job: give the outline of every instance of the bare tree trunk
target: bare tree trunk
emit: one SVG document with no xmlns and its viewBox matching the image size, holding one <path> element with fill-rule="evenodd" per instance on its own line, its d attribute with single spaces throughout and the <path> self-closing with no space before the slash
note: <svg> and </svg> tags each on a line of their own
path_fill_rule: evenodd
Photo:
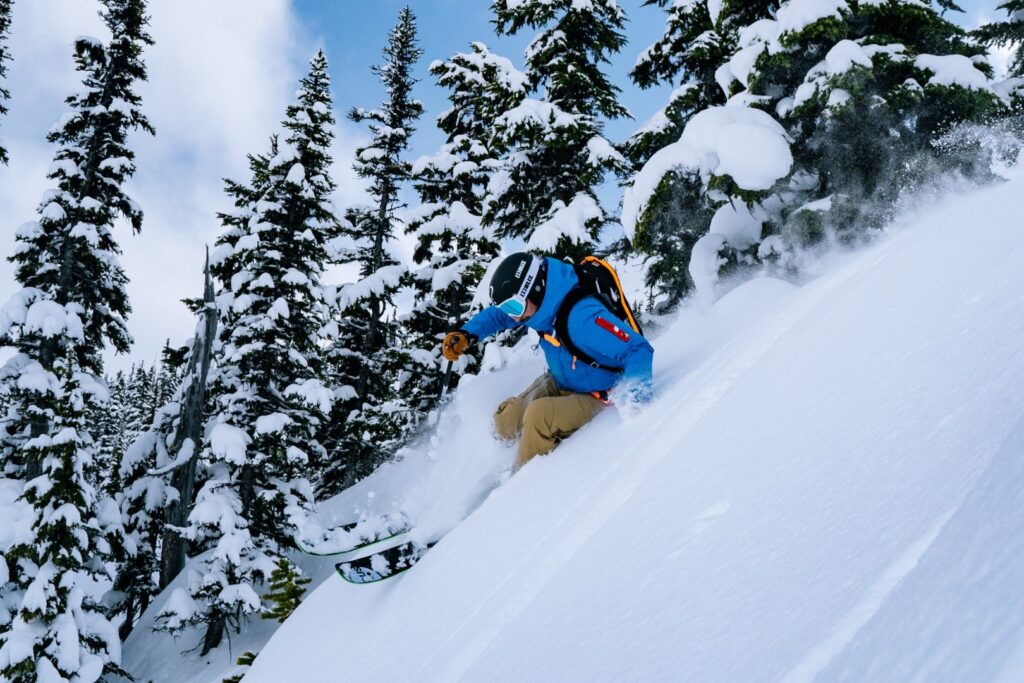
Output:
<svg viewBox="0 0 1024 683">
<path fill-rule="evenodd" d="M 172 447 L 173 454 L 179 452 L 186 439 L 191 439 L 193 446 L 193 453 L 187 464 L 176 469 L 172 476 L 172 484 L 179 493 L 179 499 L 168 507 L 165 517 L 167 524 L 163 535 L 160 586 L 165 588 L 183 568 L 186 560 L 186 541 L 169 527 L 182 527 L 186 525 L 191 508 L 199 453 L 201 448 L 203 435 L 205 391 L 217 326 L 217 315 L 214 300 L 213 284 L 209 269 L 209 259 L 208 254 L 205 272 L 203 326 L 200 334 L 194 342 L 185 382 L 189 382 L 184 394 L 181 420 Z"/>
<path fill-rule="evenodd" d="M 121 641 L 124 642 L 133 630 L 135 624 L 136 610 L 136 605 L 134 597 L 129 597 L 127 605 L 125 609 L 124 621 L 119 628 L 119 636 Z"/>
<path fill-rule="evenodd" d="M 211 621 L 209 623 L 203 639 L 203 644 L 200 656 L 204 656 L 217 647 L 221 642 L 226 624 L 226 616 L 222 614 L 218 614 L 218 616 Z"/>
</svg>

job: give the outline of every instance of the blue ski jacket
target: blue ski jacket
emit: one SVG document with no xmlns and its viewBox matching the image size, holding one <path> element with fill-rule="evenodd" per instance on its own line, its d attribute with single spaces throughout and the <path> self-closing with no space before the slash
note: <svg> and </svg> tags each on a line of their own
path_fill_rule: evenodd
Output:
<svg viewBox="0 0 1024 683">
<path fill-rule="evenodd" d="M 569 335 L 575 345 L 603 365 L 624 368 L 620 373 L 593 367 L 576 359 L 555 337 L 554 324 L 557 313 L 567 295 L 579 282 L 573 265 L 547 257 L 547 277 L 544 298 L 535 314 L 521 324 L 493 305 L 472 318 L 462 329 L 482 340 L 502 331 L 522 324 L 537 331 L 542 337 L 540 345 L 553 378 L 560 389 L 583 393 L 606 392 L 621 382 L 628 383 L 632 391 L 642 398 L 649 395 L 652 378 L 653 348 L 648 341 L 612 313 L 595 297 L 588 297 L 579 301 L 570 312 L 567 320 Z"/>
</svg>

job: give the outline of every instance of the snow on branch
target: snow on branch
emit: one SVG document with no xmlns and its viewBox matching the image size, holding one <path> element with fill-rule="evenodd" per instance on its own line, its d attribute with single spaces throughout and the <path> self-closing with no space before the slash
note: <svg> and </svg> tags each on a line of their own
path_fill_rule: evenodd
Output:
<svg viewBox="0 0 1024 683">
<path fill-rule="evenodd" d="M 915 67 L 931 74 L 928 80 L 927 85 L 946 86 L 959 86 L 965 88 L 992 92 L 988 77 L 974 66 L 974 62 L 969 58 L 962 55 L 936 55 L 922 54 L 915 58 Z"/>
<path fill-rule="evenodd" d="M 564 111 L 552 103 L 533 99 L 526 99 L 517 106 L 507 111 L 496 119 L 496 127 L 515 129 L 528 126 L 538 126 L 546 130 L 573 126 L 578 123 L 577 116 Z"/>
<path fill-rule="evenodd" d="M 699 174 L 705 185 L 713 177 L 729 176 L 742 190 L 765 191 L 790 172 L 793 160 L 785 130 L 775 119 L 761 110 L 728 106 L 710 108 L 697 114 L 690 120 L 678 141 L 658 151 L 639 172 L 623 197 L 622 224 L 631 239 L 651 198 L 665 175 L 672 171 Z"/>
<path fill-rule="evenodd" d="M 447 232 L 468 231 L 471 237 L 479 237 L 483 236 L 480 217 L 471 213 L 462 202 L 456 201 L 451 204 L 448 211 L 435 216 L 421 225 L 414 233 L 417 238 L 433 235 L 441 235 Z"/>
<path fill-rule="evenodd" d="M 586 243 L 592 239 L 590 228 L 595 222 L 604 220 L 605 214 L 595 198 L 588 194 L 578 193 L 567 206 L 561 201 L 556 201 L 547 219 L 536 226 L 528 245 L 531 250 L 544 251 L 554 251 L 560 240 L 564 237 L 575 243 Z"/>
<path fill-rule="evenodd" d="M 385 293 L 387 289 L 397 287 L 406 269 L 402 266 L 386 266 L 360 281 L 343 286 L 338 295 L 338 304 L 341 309 L 345 309 L 364 299 Z"/>
</svg>

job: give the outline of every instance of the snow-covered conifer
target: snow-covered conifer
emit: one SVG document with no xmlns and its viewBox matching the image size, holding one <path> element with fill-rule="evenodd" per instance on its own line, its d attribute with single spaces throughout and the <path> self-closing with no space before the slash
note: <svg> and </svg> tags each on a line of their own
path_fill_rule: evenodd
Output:
<svg viewBox="0 0 1024 683">
<path fill-rule="evenodd" d="M 134 171 L 133 153 L 126 143 L 127 132 L 135 127 L 153 132 L 139 108 L 140 98 L 134 91 L 134 81 L 146 78 L 140 55 L 143 46 L 151 42 L 146 30 L 145 4 L 128 0 L 107 0 L 103 17 L 113 36 L 107 48 L 97 39 L 83 37 L 75 42 L 75 61 L 84 78 L 84 89 L 68 98 L 69 111 L 47 138 L 59 147 L 48 175 L 58 186 L 45 193 L 39 207 L 39 220 L 25 224 L 16 232 L 17 248 L 13 260 L 18 280 L 24 287 L 5 308 L 4 331 L 17 341 L 17 347 L 47 370 L 73 346 L 78 364 L 86 371 L 99 372 L 103 347 L 108 343 L 117 351 L 126 352 L 131 341 L 124 320 L 130 309 L 125 288 L 126 278 L 116 259 L 120 250 L 112 232 L 117 215 L 126 217 L 136 229 L 141 228 L 142 210 L 126 193 L 123 184 Z M 27 407 L 19 416 L 30 423 L 34 436 L 45 431 L 46 418 Z M 15 443 L 21 430 L 15 426 L 6 430 Z M 22 392 L 26 396 L 41 393 L 30 389 Z"/>
<path fill-rule="evenodd" d="M 422 203 L 408 219 L 407 231 L 418 240 L 413 259 L 421 266 L 412 273 L 416 294 L 414 309 L 404 322 L 406 343 L 411 347 L 411 365 L 400 382 L 403 399 L 413 411 L 423 412 L 432 406 L 440 394 L 441 371 L 438 335 L 457 327 L 466 319 L 475 290 L 491 260 L 497 255 L 499 246 L 491 230 L 481 220 L 488 181 L 499 163 L 500 149 L 496 149 L 491 134 L 495 118 L 521 101 L 527 88 L 526 77 L 505 58 L 491 52 L 483 43 L 475 42 L 468 53 L 459 53 L 446 61 L 432 63 L 431 70 L 441 85 L 450 89 L 451 108 L 438 117 L 438 126 L 448 137 L 435 155 L 419 158 L 413 166 L 414 181 Z M 475 371 L 475 360 L 468 354 L 455 372 Z"/>
<path fill-rule="evenodd" d="M 198 494 L 185 537 L 214 547 L 212 555 L 201 565 L 202 579 L 191 588 L 199 606 L 188 621 L 207 625 L 201 652 L 205 653 L 218 645 L 226 627 L 263 608 L 255 585 L 268 579 L 299 524 L 312 507 L 311 464 L 322 461 L 326 453 L 319 438 L 333 400 L 323 381 L 324 370 L 319 345 L 329 318 L 329 303 L 321 282 L 328 242 L 337 227 L 330 196 L 335 186 L 330 176 L 333 117 L 326 58 L 321 51 L 312 60 L 295 103 L 287 108 L 284 140 L 276 144 L 271 157 L 254 158 L 255 179 L 251 188 L 228 185 L 240 211 L 222 217 L 226 228 L 211 259 L 212 272 L 221 285 L 216 304 L 222 313 L 216 377 L 210 387 L 214 413 L 208 425 L 209 447 L 206 456 L 210 476 Z"/>
<path fill-rule="evenodd" d="M 11 0 L 0 0 L 0 79 L 6 78 L 7 70 L 6 62 L 10 60 L 6 45 L 6 41 L 11 21 Z M 6 101 L 10 98 L 10 92 L 0 84 L 0 116 L 7 113 Z M 0 163 L 7 164 L 9 159 L 8 152 L 0 139 Z"/>
<path fill-rule="evenodd" d="M 341 287 L 338 296 L 338 312 L 330 354 L 336 403 L 331 422 L 330 441 L 332 460 L 321 485 L 330 492 L 354 483 L 394 450 L 405 430 L 415 418 L 397 404 L 396 383 L 401 370 L 409 364 L 409 353 L 398 343 L 399 329 L 393 308 L 393 298 L 406 272 L 391 248 L 402 226 L 396 212 L 400 207 L 399 189 L 410 177 L 410 164 L 403 156 L 423 105 L 412 97 L 412 67 L 422 53 L 417 42 L 415 17 L 407 6 L 402 9 L 383 51 L 384 64 L 373 68 L 385 87 L 386 98 L 377 110 L 353 109 L 349 117 L 356 122 L 368 122 L 373 137 L 368 145 L 357 150 L 355 168 L 358 174 L 369 181 L 373 205 L 349 209 L 340 231 L 336 262 L 358 266 L 358 281 Z"/>
<path fill-rule="evenodd" d="M 20 597 L 20 607 L 12 622 L 0 628 L 0 676 L 12 682 L 59 680 L 58 675 L 96 682 L 104 672 L 119 671 L 120 643 L 115 626 L 102 614 L 101 599 L 113 584 L 103 560 L 112 552 L 106 535 L 117 535 L 122 520 L 112 500 L 101 497 L 85 476 L 96 451 L 84 416 L 92 392 L 106 393 L 93 374 L 79 370 L 72 350 L 55 363 L 51 375 L 58 387 L 49 395 L 50 431 L 24 442 L 21 447 L 39 464 L 40 474 L 26 483 L 22 497 L 36 509 L 33 542 L 17 544 L 7 553 L 7 562 Z"/>
<path fill-rule="evenodd" d="M 947 1 L 881 0 L 876 2 L 785 0 L 773 14 L 738 29 L 735 50 L 716 75 L 729 99 L 725 109 L 710 109 L 692 118 L 679 141 L 664 148 L 650 158 L 627 193 L 623 219 L 628 231 L 644 223 L 657 208 L 658 185 L 673 173 L 717 205 L 708 234 L 695 244 L 689 269 L 692 279 L 713 284 L 722 266 L 776 259 L 793 248 L 827 239 L 854 239 L 881 225 L 902 193 L 938 173 L 953 170 L 969 177 L 985 177 L 987 165 L 977 149 L 939 147 L 935 142 L 959 122 L 979 122 L 1002 111 L 1003 102 L 990 85 L 990 67 L 977 47 L 938 11 L 953 8 Z M 751 136 L 751 123 L 772 134 Z M 744 139 L 741 147 L 730 143 L 731 138 Z"/>
<path fill-rule="evenodd" d="M 649 0 L 644 5 L 657 5 L 666 9 L 666 26 L 663 35 L 641 53 L 631 73 L 632 81 L 644 89 L 663 83 L 674 88 L 665 107 L 654 115 L 622 145 L 623 152 L 639 171 L 659 150 L 679 140 L 687 123 L 698 113 L 711 107 L 724 105 L 733 88 L 732 80 L 724 66 L 734 52 L 740 29 L 778 9 L 778 1 L 678 2 L 668 5 L 667 0 Z M 660 308 L 673 308 L 691 288 L 689 265 L 691 252 L 698 239 L 706 234 L 717 205 L 722 201 L 708 196 L 697 173 L 676 167 L 668 171 L 656 186 L 642 218 L 633 231 L 632 246 L 645 256 L 646 282 L 651 291 L 653 304 Z"/>
<path fill-rule="evenodd" d="M 602 227 L 611 220 L 597 200 L 594 188 L 601 183 L 608 171 L 623 172 L 626 161 L 603 136 L 604 121 L 629 115 L 618 101 L 618 89 L 600 69 L 625 43 L 624 33 L 625 15 L 616 0 L 495 0 L 493 7 L 498 34 L 516 34 L 526 27 L 540 30 L 525 51 L 525 72 L 535 98 L 527 98 L 496 119 L 496 134 L 508 151 L 503 169 L 492 178 L 485 218 L 501 237 L 523 237 L 531 249 L 561 255 L 578 255 L 588 252 Z"/>
<path fill-rule="evenodd" d="M 109 495 L 113 495 L 119 488 L 116 476 L 117 465 L 125 445 L 126 424 L 125 415 L 127 388 L 127 379 L 124 372 L 119 370 L 113 377 L 107 377 L 105 381 L 108 387 L 109 401 L 91 406 L 89 418 L 96 447 L 95 468 L 96 472 L 91 480 L 94 486 L 101 489 Z"/>
<path fill-rule="evenodd" d="M 47 138 L 59 147 L 48 175 L 58 186 L 44 195 L 37 219 L 17 232 L 16 273 L 22 288 L 2 310 L 0 329 L 4 342 L 17 350 L 0 372 L 0 384 L 13 399 L 3 431 L 3 468 L 24 480 L 24 497 L 32 506 L 34 539 L 14 545 L 5 564 L 9 578 L 0 602 L 18 605 L 13 621 L 0 628 L 0 675 L 11 681 L 57 680 L 61 677 L 90 682 L 116 669 L 121 655 L 116 631 L 99 606 L 111 582 L 104 561 L 124 534 L 115 502 L 100 495 L 86 477 L 94 462 L 95 446 L 86 415 L 94 403 L 108 399 L 102 376 L 101 354 L 107 345 L 126 352 L 130 341 L 124 321 L 129 309 L 125 288 L 126 278 L 117 261 L 119 249 L 111 231 L 119 214 L 141 228 L 142 209 L 125 194 L 124 183 L 134 171 L 133 154 L 125 140 L 131 128 L 153 131 L 141 111 L 135 83 L 146 78 L 140 53 L 151 40 L 146 31 L 145 3 L 140 0 L 105 0 L 102 16 L 112 38 L 108 45 L 90 37 L 75 40 L 75 61 L 83 77 L 83 89 L 68 98 L 69 111 Z"/>
<path fill-rule="evenodd" d="M 786 210 L 784 232 L 791 243 L 806 244 L 829 238 L 856 239 L 870 229 L 880 227 L 902 193 L 938 173 L 953 170 L 968 177 L 984 176 L 986 167 L 976 149 L 951 151 L 934 145 L 938 138 L 960 122 L 981 122 L 999 113 L 1004 106 L 990 85 L 991 69 L 982 50 L 942 14 L 953 4 L 939 1 L 832 2 L 816 4 L 801 0 L 787 0 L 774 19 L 746 32 L 738 54 L 729 62 L 733 73 L 749 89 L 733 98 L 773 111 L 785 125 L 795 158 L 792 206 Z"/>
<path fill-rule="evenodd" d="M 127 638 L 139 618 L 162 587 L 159 579 L 161 566 L 161 542 L 166 529 L 165 514 L 178 505 L 180 492 L 170 483 L 175 466 L 184 467 L 185 463 L 174 462 L 170 454 L 180 455 L 180 442 L 175 442 L 181 427 L 182 397 L 176 393 L 167 396 L 166 391 L 177 387 L 178 382 L 174 372 L 165 362 L 158 368 L 134 370 L 132 375 L 142 379 L 149 390 L 139 393 L 141 402 L 135 412 L 148 421 L 143 428 L 123 430 L 117 454 L 117 464 L 110 478 L 112 492 L 120 510 L 125 527 L 125 541 L 114 549 L 118 569 L 114 595 L 118 600 L 111 601 L 110 608 L 121 623 L 119 631 L 122 640 Z M 199 332 L 199 354 L 205 346 Z M 125 405 L 123 410 L 127 414 L 131 406 Z M 163 402 L 156 408 L 151 407 L 158 401 Z M 210 314 L 200 311 L 203 318 Z"/>
<path fill-rule="evenodd" d="M 155 392 L 155 375 L 154 368 L 147 368 L 143 362 L 133 365 L 127 378 L 127 388 L 124 409 L 124 418 L 126 422 L 125 433 L 125 442 L 130 443 L 138 434 L 147 429 L 152 420 L 154 410 L 153 399 Z"/>
</svg>

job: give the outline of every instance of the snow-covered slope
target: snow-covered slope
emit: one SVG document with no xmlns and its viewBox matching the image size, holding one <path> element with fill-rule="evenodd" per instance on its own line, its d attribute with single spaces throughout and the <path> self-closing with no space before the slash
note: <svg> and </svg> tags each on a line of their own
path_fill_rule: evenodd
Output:
<svg viewBox="0 0 1024 683">
<path fill-rule="evenodd" d="M 1020 681 L 1024 674 L 1024 428 L 1024 180 L 949 200 L 895 228 L 881 244 L 836 262 L 825 275 L 800 288 L 766 278 L 743 284 L 708 310 L 687 309 L 655 343 L 658 399 L 639 414 L 608 410 L 549 457 L 538 459 L 486 496 L 513 451 L 489 439 L 488 411 L 542 369 L 528 349 L 514 355 L 506 370 L 477 378 L 459 391 L 431 443 L 332 502 L 328 509 L 342 519 L 354 508 L 404 507 L 420 520 L 424 537 L 452 529 L 412 572 L 374 586 L 349 586 L 320 564 L 313 573 L 326 578 L 263 648 L 245 682 L 314 681 Z M 152 662 L 128 641 L 128 668 L 161 681 Z M 207 680 L 194 671 L 165 680 Z"/>
</svg>

